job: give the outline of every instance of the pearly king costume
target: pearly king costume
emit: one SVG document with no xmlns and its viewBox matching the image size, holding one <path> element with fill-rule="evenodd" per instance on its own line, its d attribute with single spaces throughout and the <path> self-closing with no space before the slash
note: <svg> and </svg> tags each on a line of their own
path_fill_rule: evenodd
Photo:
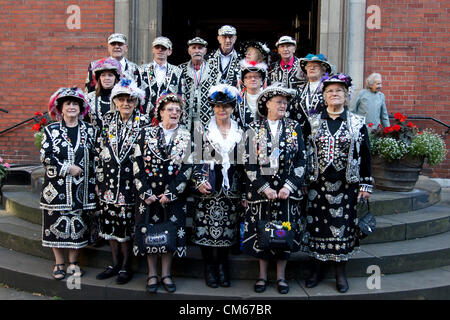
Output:
<svg viewBox="0 0 450 320">
<path fill-rule="evenodd" d="M 102 207 L 102 213 L 100 217 L 100 236 L 107 240 L 115 240 L 121 242 L 130 241 L 133 231 L 133 219 L 136 194 L 133 184 L 133 157 L 135 144 L 141 129 L 149 124 L 148 117 L 140 113 L 139 106 L 144 101 L 144 94 L 131 79 L 122 79 L 114 87 L 111 94 L 111 111 L 104 115 L 103 127 L 96 140 L 96 147 L 98 158 L 98 166 L 96 170 L 97 182 L 100 195 L 100 203 Z M 127 94 L 139 100 L 128 122 L 124 123 L 114 103 L 114 98 L 121 94 Z"/>
<path fill-rule="evenodd" d="M 187 118 L 184 124 L 189 131 L 193 132 L 194 128 L 194 122 L 200 121 L 203 126 L 207 124 L 210 119 L 213 115 L 213 110 L 208 101 L 208 95 L 211 87 L 216 84 L 217 78 L 217 74 L 213 72 L 213 70 L 207 61 L 204 60 L 199 70 L 194 69 L 191 61 L 189 61 L 178 66 L 182 71 L 182 78 L 186 103 L 185 113 Z M 197 44 L 203 45 L 206 47 L 207 43 L 206 41 L 198 37 L 197 37 L 188 41 L 188 45 Z"/>
<path fill-rule="evenodd" d="M 181 78 L 182 74 L 182 70 L 177 66 L 167 63 L 163 67 L 158 66 L 156 62 L 145 64 L 139 67 L 141 82 L 140 88 L 145 91 L 145 101 L 143 105 L 143 113 L 147 115 L 151 120 L 154 116 L 154 110 L 157 100 L 162 94 L 173 93 L 183 96 L 183 91 Z M 172 43 L 167 37 L 158 37 L 153 41 L 152 46 L 161 45 L 171 50 L 172 48 Z M 158 76 L 160 67 L 162 76 Z"/>
<path fill-rule="evenodd" d="M 48 247 L 78 249 L 84 247 L 88 244 L 88 228 L 84 220 L 87 211 L 95 209 L 96 205 L 94 166 L 94 144 L 95 130 L 91 125 L 80 120 L 78 125 L 73 128 L 67 127 L 61 115 L 61 108 L 64 100 L 68 98 L 80 101 L 81 116 L 88 114 L 89 106 L 81 90 L 77 88 L 61 88 L 51 96 L 49 104 L 49 114 L 60 121 L 49 124 L 45 127 L 40 154 L 41 162 L 45 170 L 44 180 L 40 202 L 40 206 L 43 210 L 42 245 Z M 84 172 L 78 177 L 72 176 L 68 171 L 72 165 L 79 166 Z"/>
<path fill-rule="evenodd" d="M 345 107 L 344 112 L 335 120 L 331 119 L 326 110 L 310 117 L 311 129 L 311 144 L 313 149 L 310 173 L 310 183 L 308 197 L 307 235 L 309 239 L 309 244 L 307 250 L 312 257 L 324 261 L 346 261 L 359 248 L 359 241 L 355 236 L 355 230 L 358 220 L 355 207 L 359 191 L 372 192 L 371 158 L 368 133 L 363 117 L 353 114 Z M 351 78 L 336 75 L 329 78 L 324 81 L 330 83 L 343 83 L 348 88 L 351 84 Z"/>
<path fill-rule="evenodd" d="M 149 196 L 164 194 L 171 202 L 165 206 L 168 219 L 177 225 L 177 248 L 173 255 L 180 257 L 186 256 L 186 196 L 185 192 L 187 184 L 191 177 L 192 169 L 191 146 L 191 132 L 180 126 L 168 131 L 161 124 L 144 128 L 138 137 L 134 155 L 135 160 L 133 168 L 135 185 L 137 192 L 137 202 L 135 216 L 136 225 L 145 222 L 148 206 L 149 221 L 153 224 L 164 222 L 164 210 L 158 201 L 148 205 L 144 202 Z M 155 114 L 159 117 L 160 107 L 169 101 L 178 102 L 182 105 L 182 100 L 174 94 L 169 94 L 161 97 L 158 101 Z M 143 255 L 148 252 L 139 252 L 138 246 L 134 245 L 134 253 Z M 141 230 L 136 230 L 136 239 Z"/>
<path fill-rule="evenodd" d="M 245 214 L 245 224 L 243 246 L 243 250 L 246 254 L 254 256 L 260 259 L 268 260 L 273 258 L 277 260 L 287 260 L 292 252 L 299 251 L 302 245 L 301 236 L 304 224 L 301 220 L 301 213 L 300 202 L 302 196 L 300 187 L 303 181 L 306 169 L 305 152 L 301 129 L 297 122 L 287 118 L 276 121 L 270 121 L 266 119 L 255 121 L 249 125 L 246 135 L 246 155 L 249 156 L 245 159 L 246 183 L 246 194 L 247 206 Z M 266 220 L 290 222 L 294 229 L 295 234 L 293 247 L 291 251 L 287 250 L 261 250 L 258 245 L 257 230 L 257 224 L 259 220 Z M 276 95 L 286 96 L 290 100 L 294 95 L 294 91 L 280 86 L 268 86 L 260 95 L 258 99 L 259 112 L 265 117 L 267 116 L 266 102 Z M 263 192 L 270 187 L 278 193 L 285 186 L 290 192 L 289 199 L 269 201 Z"/>
</svg>

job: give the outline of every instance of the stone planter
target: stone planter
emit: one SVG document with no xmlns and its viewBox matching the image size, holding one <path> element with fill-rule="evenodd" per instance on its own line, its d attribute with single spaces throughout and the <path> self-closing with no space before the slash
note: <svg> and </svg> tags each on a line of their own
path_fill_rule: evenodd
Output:
<svg viewBox="0 0 450 320">
<path fill-rule="evenodd" d="M 412 191 L 419 177 L 420 172 L 421 172 L 424 160 L 423 158 L 419 158 L 407 156 L 401 159 L 390 162 L 378 156 L 373 156 L 372 161 L 372 175 L 375 181 L 374 185 L 376 189 L 390 191 L 405 192 Z"/>
</svg>

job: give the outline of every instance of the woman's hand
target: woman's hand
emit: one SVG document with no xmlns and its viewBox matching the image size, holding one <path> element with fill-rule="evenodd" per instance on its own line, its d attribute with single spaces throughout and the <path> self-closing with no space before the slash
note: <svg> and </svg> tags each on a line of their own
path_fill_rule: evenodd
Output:
<svg viewBox="0 0 450 320">
<path fill-rule="evenodd" d="M 166 204 L 170 202 L 170 199 L 165 196 L 165 194 L 160 194 L 159 196 L 158 194 L 159 202 L 162 204 Z"/>
<path fill-rule="evenodd" d="M 205 194 L 210 194 L 210 191 L 212 188 L 208 181 L 204 182 L 204 183 L 200 185 L 198 189 L 200 193 Z"/>
<path fill-rule="evenodd" d="M 147 205 L 149 205 L 154 202 L 158 200 L 158 198 L 154 195 L 151 196 L 144 200 Z"/>
<path fill-rule="evenodd" d="M 72 165 L 69 169 L 69 173 L 73 176 L 75 177 L 80 176 L 83 172 L 83 170 L 79 167 L 75 165 Z"/>
<path fill-rule="evenodd" d="M 268 200 L 275 200 L 277 197 L 277 193 L 274 189 L 270 188 L 267 188 L 264 192 L 264 193 L 266 196 Z"/>
<path fill-rule="evenodd" d="M 370 193 L 362 191 L 360 191 L 358 195 L 358 199 L 357 197 L 358 200 L 364 199 L 365 200 L 370 199 L 368 198 L 372 195 Z"/>
<path fill-rule="evenodd" d="M 282 199 L 283 200 L 287 199 L 289 197 L 290 193 L 290 192 L 287 188 L 283 187 L 282 190 L 281 188 L 278 194 L 278 198 Z"/>
</svg>

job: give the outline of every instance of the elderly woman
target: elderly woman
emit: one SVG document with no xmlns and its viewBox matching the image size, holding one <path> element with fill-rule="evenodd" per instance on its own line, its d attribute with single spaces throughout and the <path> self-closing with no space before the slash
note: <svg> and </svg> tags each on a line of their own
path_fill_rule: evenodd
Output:
<svg viewBox="0 0 450 320">
<path fill-rule="evenodd" d="M 202 150 L 203 154 L 202 161 L 198 165 L 199 155 L 196 155 L 196 162 L 192 176 L 192 180 L 198 192 L 194 194 L 196 202 L 193 224 L 193 237 L 192 241 L 200 246 L 205 265 L 205 281 L 208 286 L 213 288 L 230 286 L 228 263 L 228 257 L 230 249 L 237 241 L 237 221 L 242 212 L 242 197 L 243 167 L 237 164 L 238 145 L 242 138 L 243 131 L 238 127 L 237 122 L 231 119 L 231 115 L 240 98 L 238 91 L 235 87 L 223 84 L 211 87 L 209 97 L 210 102 L 213 106 L 214 115 L 205 127 L 198 126 L 194 134 L 194 142 L 200 141 L 199 145 L 195 145 L 195 150 Z M 215 250 L 217 254 L 217 260 L 214 256 Z"/>
<path fill-rule="evenodd" d="M 122 74 L 121 69 L 121 64 L 116 59 L 110 58 L 105 58 L 95 62 L 93 69 L 94 77 L 96 82 L 95 91 L 89 93 L 87 96 L 88 101 L 91 107 L 89 115 L 91 122 L 96 129 L 102 128 L 102 122 L 105 114 L 110 111 L 111 102 L 110 99 L 111 91 L 114 86 L 120 79 Z"/>
<path fill-rule="evenodd" d="M 362 198 L 367 199 L 372 191 L 371 162 L 371 157 L 368 134 L 363 117 L 355 115 L 347 110 L 348 96 L 348 91 L 351 84 L 351 78 L 343 74 L 339 74 L 324 78 L 323 85 L 324 96 L 327 109 L 320 113 L 312 116 L 310 120 L 312 131 L 311 135 L 313 151 L 313 156 L 310 177 L 311 182 L 308 197 L 310 202 L 307 220 L 307 231 L 309 238 L 308 252 L 315 259 L 314 270 L 311 275 L 306 281 L 306 287 L 310 288 L 316 286 L 322 278 L 324 262 L 333 261 L 335 268 L 337 290 L 342 293 L 346 292 L 349 288 L 345 272 L 345 263 L 359 246 L 359 240 L 355 236 L 355 229 L 358 221 L 355 207 L 358 199 Z"/>
<path fill-rule="evenodd" d="M 150 123 L 148 118 L 140 113 L 138 106 L 144 102 L 144 94 L 132 79 L 122 79 L 114 87 L 111 94 L 111 111 L 105 114 L 103 121 L 103 128 L 97 136 L 96 147 L 98 156 L 97 179 L 98 190 L 102 212 L 100 216 L 100 236 L 109 242 L 112 253 L 113 265 L 107 267 L 105 271 L 97 275 L 97 279 L 102 280 L 117 275 L 116 283 L 125 285 L 131 278 L 131 254 L 130 241 L 133 235 L 134 223 L 133 218 L 136 198 L 135 189 L 133 185 L 133 164 L 132 160 L 136 141 L 141 129 Z"/>
<path fill-rule="evenodd" d="M 365 117 L 366 125 L 373 124 L 369 126 L 369 130 L 375 130 L 380 124 L 384 127 L 390 126 L 389 118 L 386 106 L 384 94 L 381 92 L 382 86 L 382 76 L 378 73 L 372 73 L 366 80 L 366 88 L 361 90 L 349 109 L 354 113 Z"/>
<path fill-rule="evenodd" d="M 43 226 L 42 245 L 53 249 L 56 262 L 53 271 L 53 276 L 57 281 L 65 278 L 66 272 L 79 276 L 84 273 L 77 265 L 79 249 L 88 245 L 88 227 L 85 222 L 84 217 L 88 211 L 95 209 L 94 146 L 95 131 L 91 125 L 80 120 L 89 112 L 89 106 L 81 90 L 77 88 L 61 88 L 51 96 L 49 103 L 49 114 L 57 121 L 45 127 L 42 141 L 41 156 L 41 161 L 45 169 L 45 173 L 40 205 L 43 210 Z M 69 266 L 65 272 L 64 267 L 64 248 L 69 250 Z"/>
<path fill-rule="evenodd" d="M 285 118 L 288 101 L 294 97 L 295 91 L 284 87 L 279 84 L 275 84 L 266 88 L 258 98 L 258 111 L 265 119 L 253 122 L 247 131 L 246 148 L 249 158 L 245 165 L 247 205 L 245 216 L 245 228 L 243 244 L 243 251 L 247 254 L 258 258 L 260 269 L 259 278 L 254 286 L 255 292 L 260 293 L 266 289 L 269 260 L 276 260 L 277 268 L 277 288 L 280 294 L 288 294 L 289 286 L 285 278 L 285 269 L 291 253 L 300 250 L 301 246 L 300 236 L 302 229 L 300 202 L 302 198 L 300 187 L 304 179 L 305 167 L 305 149 L 300 125 L 295 121 Z M 264 249 L 260 248 L 257 232 L 257 225 L 260 220 L 290 223 L 295 235 L 292 248 Z"/>
<path fill-rule="evenodd" d="M 267 65 L 264 63 L 258 63 L 254 61 L 249 62 L 245 59 L 241 61 L 241 80 L 243 83 L 243 101 L 234 109 L 233 116 L 241 127 L 245 128 L 257 118 L 257 105 L 256 103 L 258 96 L 262 90 L 265 81 L 267 77 Z"/>
<path fill-rule="evenodd" d="M 161 254 L 161 263 L 162 267 L 161 282 L 167 292 L 175 292 L 176 287 L 171 277 L 171 267 L 173 254 L 180 257 L 186 256 L 186 233 L 185 229 L 186 219 L 186 198 L 184 192 L 192 172 L 192 166 L 189 158 L 191 147 L 190 132 L 179 126 L 180 118 L 182 114 L 184 103 L 181 97 L 175 94 L 167 94 L 160 97 L 157 102 L 155 114 L 158 125 L 144 128 L 139 136 L 134 155 L 135 159 L 134 170 L 135 182 L 138 195 L 135 218 L 136 226 L 147 221 L 155 224 L 171 220 L 176 226 L 176 234 L 171 235 L 177 239 L 176 252 L 158 252 L 160 248 L 148 248 L 150 252 L 157 252 L 157 254 L 147 254 L 149 271 L 146 288 L 151 293 L 156 293 L 158 287 L 157 264 L 158 254 Z M 143 256 L 149 252 L 139 252 L 139 247 L 136 243 L 141 234 L 141 230 L 136 229 L 134 252 Z"/>
</svg>

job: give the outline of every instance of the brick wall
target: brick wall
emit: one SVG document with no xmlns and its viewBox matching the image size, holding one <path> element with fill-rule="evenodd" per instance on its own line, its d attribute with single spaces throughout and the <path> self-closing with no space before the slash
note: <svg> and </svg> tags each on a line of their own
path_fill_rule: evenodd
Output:
<svg viewBox="0 0 450 320">
<path fill-rule="evenodd" d="M 429 116 L 450 124 L 450 106 L 448 97 L 450 76 L 449 55 L 450 40 L 449 31 L 450 23 L 449 16 L 450 10 L 449 1 L 441 0 L 426 1 L 422 0 L 367 0 L 367 6 L 376 5 L 381 9 L 381 29 L 366 29 L 365 70 L 365 78 L 374 71 L 383 75 L 383 91 L 386 96 L 386 100 L 389 113 L 402 112 L 408 115 Z M 434 177 L 445 178 L 450 178 L 450 156 L 445 162 L 431 170 L 425 168 L 424 172 Z M 446 131 L 443 126 L 436 125 L 428 121 L 415 121 L 419 127 L 433 127 L 441 134 Z M 450 148 L 450 134 L 445 137 L 447 148 Z M 373 15 L 369 12 L 367 18 Z"/>
<path fill-rule="evenodd" d="M 61 86 L 83 86 L 89 61 L 107 56 L 106 39 L 114 30 L 114 0 L 74 0 L 70 1 L 38 0 L 7 1 L 0 0 L 0 56 L 2 60 L 0 67 L 0 108 L 8 110 L 8 114 L 0 113 L 0 131 L 33 116 L 36 111 L 46 111 L 49 96 Z M 25 164 L 39 162 L 39 153 L 35 146 L 32 129 L 33 121 L 0 137 L 0 156 L 14 164 Z M 74 15 L 75 11 L 66 11 L 71 4 L 79 7 L 79 29 Z M 75 29 L 68 29 L 67 19 L 70 27 Z"/>
</svg>

